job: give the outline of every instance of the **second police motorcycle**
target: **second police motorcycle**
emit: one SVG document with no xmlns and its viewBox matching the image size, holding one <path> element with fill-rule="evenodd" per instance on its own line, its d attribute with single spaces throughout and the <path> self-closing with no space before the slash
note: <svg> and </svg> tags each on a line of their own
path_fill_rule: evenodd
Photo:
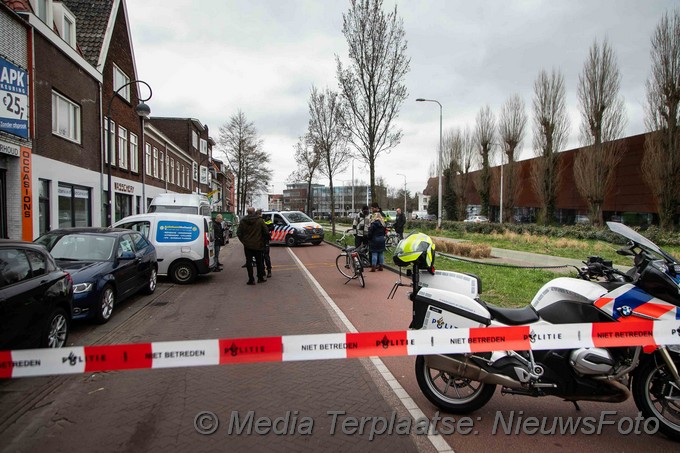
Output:
<svg viewBox="0 0 680 453">
<path fill-rule="evenodd" d="M 591 256 L 578 273 L 578 278 L 558 277 L 544 284 L 527 307 L 514 309 L 497 307 L 480 299 L 481 283 L 476 276 L 455 272 L 434 270 L 435 250 L 431 238 L 421 233 L 413 233 L 399 243 L 394 253 L 394 263 L 407 268 L 412 282 L 407 284 L 397 281 L 389 296 L 393 298 L 398 286 L 413 286 L 408 296 L 414 306 L 410 329 L 471 328 L 615 322 L 638 320 L 655 321 L 680 320 L 680 262 L 639 233 L 620 223 L 608 222 L 609 230 L 626 238 L 628 245 L 616 252 L 632 258 L 633 266 L 626 272 L 619 271 L 610 262 Z M 479 352 L 417 356 L 415 366 L 418 385 L 426 397 L 439 408 L 452 413 L 465 414 L 479 409 L 491 399 L 498 385 L 502 393 L 535 397 L 554 396 L 576 404 L 580 401 L 623 402 L 632 396 L 643 417 L 658 419 L 658 429 L 671 438 L 680 441 L 680 345 L 651 347 L 582 347 L 573 349 Z"/>
</svg>

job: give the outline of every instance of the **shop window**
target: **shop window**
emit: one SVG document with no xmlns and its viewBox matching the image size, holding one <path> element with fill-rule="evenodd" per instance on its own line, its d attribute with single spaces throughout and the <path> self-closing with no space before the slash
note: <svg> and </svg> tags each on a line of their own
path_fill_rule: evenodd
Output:
<svg viewBox="0 0 680 453">
<path fill-rule="evenodd" d="M 132 200 L 134 198 L 130 195 L 119 193 L 115 193 L 115 217 L 114 222 L 120 220 L 125 217 L 132 215 Z"/>
<path fill-rule="evenodd" d="M 59 227 L 78 227 L 91 226 L 91 192 L 89 188 L 60 183 L 58 189 Z"/>
<path fill-rule="evenodd" d="M 43 235 L 51 230 L 50 213 L 50 181 L 41 179 L 39 181 L 39 235 Z"/>
</svg>

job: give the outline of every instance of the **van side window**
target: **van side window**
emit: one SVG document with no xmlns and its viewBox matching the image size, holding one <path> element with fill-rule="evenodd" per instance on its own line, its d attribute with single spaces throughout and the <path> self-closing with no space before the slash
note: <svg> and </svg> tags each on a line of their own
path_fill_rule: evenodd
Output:
<svg viewBox="0 0 680 453">
<path fill-rule="evenodd" d="M 274 218 L 273 223 L 276 225 L 285 226 L 286 224 L 286 223 L 282 217 L 282 216 L 278 214 L 274 214 Z"/>
<path fill-rule="evenodd" d="M 210 206 L 200 206 L 200 215 L 211 217 L 211 211 Z"/>
<path fill-rule="evenodd" d="M 262 215 L 263 220 L 266 222 L 272 221 L 272 214 L 268 214 L 266 213 Z"/>
<path fill-rule="evenodd" d="M 140 221 L 138 222 L 132 222 L 119 225 L 118 228 L 122 228 L 140 232 L 144 237 L 148 239 L 149 235 L 150 227 L 150 221 Z"/>
</svg>

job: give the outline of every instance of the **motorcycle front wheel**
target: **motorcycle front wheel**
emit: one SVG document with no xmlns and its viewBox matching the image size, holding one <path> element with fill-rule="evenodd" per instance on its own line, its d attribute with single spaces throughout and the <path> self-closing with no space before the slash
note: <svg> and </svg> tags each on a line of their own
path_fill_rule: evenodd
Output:
<svg viewBox="0 0 680 453">
<path fill-rule="evenodd" d="M 483 383 L 455 376 L 449 372 L 431 368 L 426 365 L 425 356 L 416 357 L 415 369 L 418 385 L 427 399 L 439 408 L 448 412 L 459 414 L 465 414 L 476 410 L 482 407 L 490 400 L 494 393 L 496 385 Z"/>
<path fill-rule="evenodd" d="M 648 360 L 637 372 L 632 384 L 632 392 L 637 406 L 645 418 L 657 418 L 659 430 L 673 440 L 680 441 L 680 390 L 675 386 L 667 365 L 661 358 L 657 357 L 653 360 Z M 674 354 L 673 357 L 676 367 L 680 366 L 678 356 Z"/>
</svg>

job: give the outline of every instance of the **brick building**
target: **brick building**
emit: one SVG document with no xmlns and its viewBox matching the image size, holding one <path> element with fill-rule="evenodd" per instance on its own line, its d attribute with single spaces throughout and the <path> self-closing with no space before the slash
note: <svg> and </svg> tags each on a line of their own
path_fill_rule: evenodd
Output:
<svg viewBox="0 0 680 453">
<path fill-rule="evenodd" d="M 164 192 L 196 192 L 211 193 L 216 201 L 232 191 L 233 180 L 227 168 L 212 161 L 213 141 L 206 126 L 191 118 L 147 118 L 150 108 L 142 103 L 152 96 L 151 88 L 138 77 L 125 0 L 0 0 L 1 10 L 0 65 L 23 76 L 26 87 L 10 84 L 0 85 L 2 92 L 11 91 L 25 111 L 22 119 L 12 112 L 0 115 L 0 136 L 0 236 L 30 240 L 45 232 L 59 227 L 107 225 L 125 216 L 144 211 L 154 196 Z"/>
</svg>

